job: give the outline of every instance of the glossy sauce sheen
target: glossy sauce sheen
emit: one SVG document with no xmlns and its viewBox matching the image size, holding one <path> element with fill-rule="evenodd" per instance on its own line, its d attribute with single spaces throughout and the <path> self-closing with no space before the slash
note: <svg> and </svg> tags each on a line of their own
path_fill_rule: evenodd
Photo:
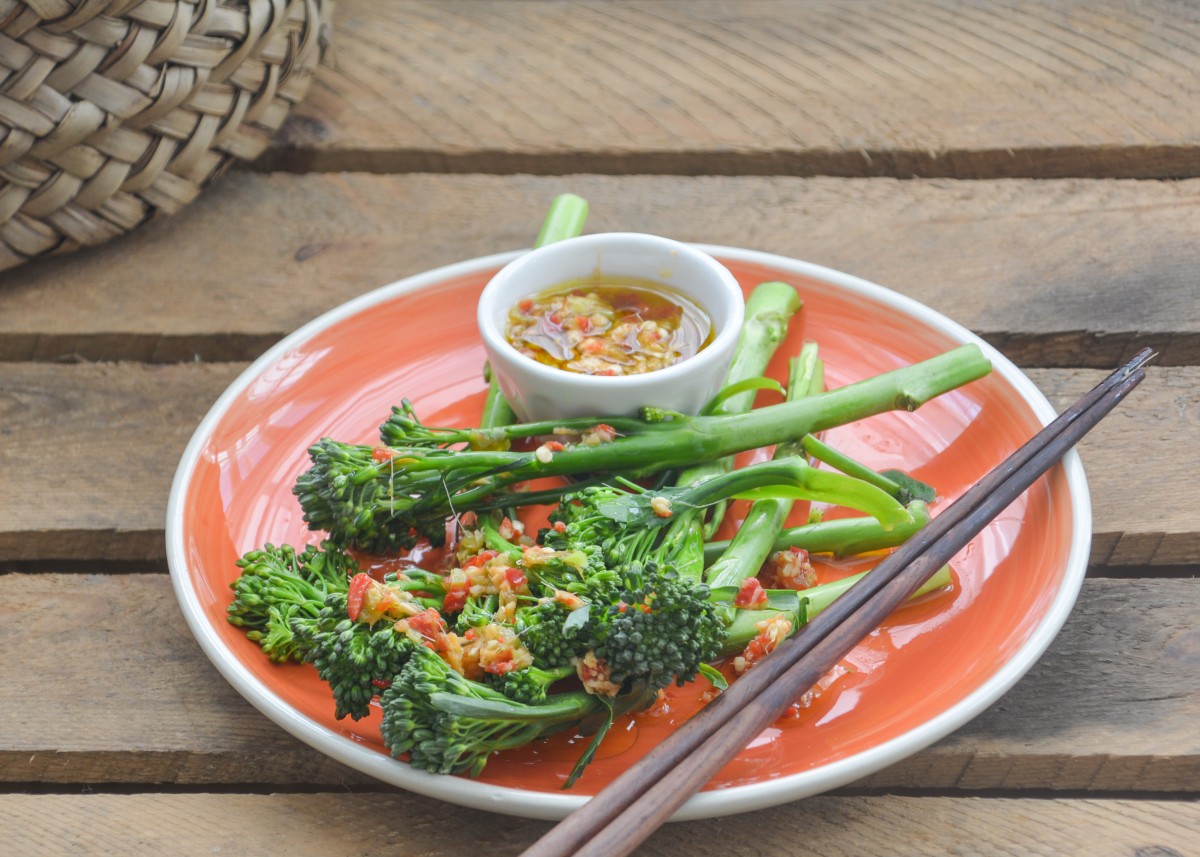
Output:
<svg viewBox="0 0 1200 857">
<path fill-rule="evenodd" d="M 547 366 L 582 374 L 609 376 L 642 374 L 671 366 L 695 355 L 713 340 L 712 322 L 701 308 L 685 296 L 658 283 L 628 278 L 597 277 L 560 284 L 543 292 L 523 298 L 510 309 L 505 338 L 523 354 Z"/>
<path fill-rule="evenodd" d="M 306 448 L 317 437 L 375 444 L 378 424 L 403 396 L 411 399 L 425 421 L 437 425 L 475 425 L 486 393 L 480 370 L 484 357 L 472 317 L 453 308 L 473 304 L 494 270 L 483 270 L 390 299 L 315 334 L 259 372 L 217 422 L 188 485 L 184 541 L 195 589 L 214 634 L 278 700 L 331 731 L 386 755 L 379 734 L 379 712 L 359 722 L 334 720 L 330 692 L 309 665 L 275 666 L 225 618 L 237 556 L 266 542 L 318 543 L 322 535 L 307 531 L 290 488 L 307 465 Z M 1061 585 L 1070 543 L 1072 510 L 1064 474 L 1055 467 L 954 558 L 954 590 L 902 608 L 850 653 L 808 702 L 764 732 L 709 782 L 708 789 L 770 780 L 846 760 L 927 723 L 983 685 L 1029 639 Z M 842 451 L 879 469 L 902 468 L 939 489 L 935 514 L 1037 430 L 1040 422 L 1006 380 L 994 375 L 935 400 L 914 413 L 888 413 L 830 431 L 825 438 Z M 768 371 L 784 381 L 787 361 L 808 338 L 819 342 L 832 388 L 933 356 L 957 344 L 947 336 L 871 300 L 818 281 L 792 278 L 806 304 Z M 702 681 L 672 691 L 666 709 L 621 720 L 572 794 L 594 794 L 696 710 L 706 686 Z M 493 757 L 481 780 L 512 788 L 558 794 L 583 739 L 563 733 L 543 743 Z M 790 275 L 770 267 L 727 261 L 744 289 Z M 817 562 L 823 581 L 857 570 L 859 563 Z M 735 502 L 725 532 L 735 527 L 746 506 Z M 743 463 L 769 455 L 762 451 L 741 456 Z M 774 400 L 763 392 L 759 404 Z"/>
</svg>

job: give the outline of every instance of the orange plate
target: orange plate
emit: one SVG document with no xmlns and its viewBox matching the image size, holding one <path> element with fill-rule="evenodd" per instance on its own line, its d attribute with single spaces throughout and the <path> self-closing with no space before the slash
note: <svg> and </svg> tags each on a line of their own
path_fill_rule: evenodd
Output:
<svg viewBox="0 0 1200 857">
<path fill-rule="evenodd" d="M 334 720 L 331 695 L 310 666 L 274 666 L 224 618 L 239 555 L 264 543 L 316 544 L 322 535 L 307 531 L 290 488 L 307 465 L 306 447 L 321 436 L 372 444 L 392 405 L 407 397 L 429 425 L 474 425 L 484 400 L 483 353 L 473 321 L 476 297 L 490 276 L 515 253 L 451 265 L 371 293 L 315 320 L 270 350 L 233 384 L 204 419 L 179 467 L 168 513 L 168 553 L 178 598 L 195 636 L 220 670 L 249 700 L 282 726 L 324 752 L 385 781 L 443 799 L 510 814 L 546 818 L 563 817 L 649 749 L 694 708 L 706 682 L 673 691 L 666 710 L 622 721 L 571 792 L 560 790 L 581 741 L 572 734 L 494 757 L 479 780 L 424 774 L 388 756 L 378 734 L 378 714 L 359 722 Z M 1090 535 L 1090 511 L 1082 469 L 1073 454 L 998 518 L 954 560 L 955 589 L 902 609 L 849 655 L 805 705 L 758 737 L 675 817 L 694 818 L 760 808 L 845 784 L 897 760 L 949 733 L 995 700 L 1040 656 L 1070 611 L 1084 574 Z M 826 437 L 834 446 L 876 468 L 902 468 L 938 488 L 938 509 L 960 494 L 1052 417 L 1053 411 L 1027 378 L 995 351 L 980 343 L 996 367 L 992 375 L 910 413 L 887 414 L 834 430 Z M 881 287 L 807 263 L 733 248 L 704 247 L 727 264 L 747 291 L 758 282 L 780 278 L 797 286 L 805 304 L 770 371 L 782 381 L 788 359 L 807 338 L 819 342 L 830 388 L 912 363 L 976 338 L 941 315 Z M 828 564 L 819 568 L 825 580 L 847 572 L 848 567 Z"/>
</svg>

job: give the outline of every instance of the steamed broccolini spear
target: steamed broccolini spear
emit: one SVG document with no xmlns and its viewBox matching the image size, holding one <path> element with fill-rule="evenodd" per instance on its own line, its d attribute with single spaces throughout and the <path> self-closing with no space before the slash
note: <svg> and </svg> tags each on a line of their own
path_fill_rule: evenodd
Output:
<svg viewBox="0 0 1200 857">
<path fill-rule="evenodd" d="M 408 753 L 412 767 L 436 773 L 479 775 L 493 752 L 519 747 L 563 729 L 578 726 L 585 718 L 603 713 L 604 705 L 597 697 L 582 691 L 555 694 L 538 703 L 522 703 L 509 698 L 498 690 L 460 675 L 429 649 L 418 647 L 381 696 L 383 718 L 381 730 L 385 745 L 395 757 Z"/>
<path fill-rule="evenodd" d="M 772 497 L 760 500 L 751 505 L 741 527 L 719 559 L 706 569 L 705 580 L 714 587 L 740 583 L 747 575 L 754 575 L 769 555 L 772 544 L 792 508 L 793 499 Z M 798 357 L 789 360 L 788 401 L 795 401 L 819 392 L 824 386 L 823 366 L 817 356 L 816 343 L 805 343 Z M 774 455 L 776 461 L 803 455 L 803 450 L 796 442 L 777 445 Z"/>
<path fill-rule="evenodd" d="M 236 564 L 242 571 L 230 585 L 236 595 L 227 609 L 227 619 L 233 625 L 247 629 L 247 637 L 258 644 L 271 660 L 278 662 L 303 660 L 311 646 L 310 635 L 316 628 L 327 597 L 347 590 L 350 576 L 358 571 L 357 562 L 338 551 L 320 550 L 310 545 L 298 554 L 293 546 L 268 544 L 261 548 L 248 552 Z"/>
<path fill-rule="evenodd" d="M 444 540 L 444 521 L 452 513 L 522 505 L 527 496 L 512 486 L 538 477 L 606 471 L 639 476 L 719 458 L 741 451 L 794 440 L 814 432 L 896 408 L 913 410 L 931 398 L 987 374 L 990 364 L 975 345 L 965 345 L 933 358 L 824 393 L 738 415 L 689 417 L 645 408 L 641 418 L 610 419 L 602 425 L 592 418 L 521 424 L 485 430 L 426 427 L 405 404 L 381 429 L 388 447 L 355 446 L 324 438 L 308 450 L 313 466 L 298 479 L 295 489 L 310 529 L 326 531 L 334 542 L 379 553 L 412 546 L 422 533 L 436 545 Z M 499 448 L 511 440 L 556 434 L 580 437 L 580 443 L 546 443 L 530 454 Z"/>
<path fill-rule="evenodd" d="M 787 335 L 790 320 L 803 306 L 794 287 L 786 283 L 772 281 L 759 284 L 752 291 L 746 302 L 744 324 L 724 385 L 725 389 L 735 388 L 765 376 L 770 360 Z M 715 477 L 732 469 L 734 459 L 726 457 L 690 466 L 679 474 L 676 484 L 689 485 Z M 755 398 L 755 389 L 751 388 L 724 399 L 709 411 L 715 416 L 745 413 L 752 409 Z M 725 504 L 720 502 L 708 512 L 700 540 L 711 538 L 724 516 Z"/>
<path fill-rule="evenodd" d="M 575 194 L 565 193 L 555 197 L 548 210 L 533 246 L 537 248 L 581 235 L 589 213 L 589 206 L 586 200 Z M 487 428 L 511 424 L 517 420 L 516 415 L 505 398 L 489 365 L 485 364 L 485 378 L 489 385 L 481 418 L 480 425 Z"/>
<path fill-rule="evenodd" d="M 915 499 L 906 506 L 912 519 L 911 523 L 900 523 L 890 529 L 885 529 L 878 520 L 870 517 L 858 517 L 827 520 L 784 529 L 778 533 L 771 547 L 771 551 L 780 551 L 794 547 L 802 549 L 811 554 L 828 554 L 839 557 L 851 556 L 894 547 L 904 542 L 930 521 L 930 514 L 925 503 Z M 723 555 L 730 545 L 729 540 L 707 542 L 704 547 L 705 565 L 710 565 Z"/>
<path fill-rule="evenodd" d="M 741 654 L 752 641 L 763 636 L 765 623 L 782 620 L 788 624 L 780 629 L 778 640 L 771 640 L 775 644 L 811 620 L 869 572 L 863 572 L 832 582 L 818 585 L 802 590 L 765 590 L 765 603 L 754 609 L 735 609 L 731 606 L 737 587 L 724 587 L 712 590 L 714 599 L 724 607 L 721 614 L 724 624 L 725 634 L 720 653 L 723 657 Z M 913 594 L 914 598 L 948 587 L 953 583 L 950 567 L 945 566 L 932 576 Z"/>
</svg>

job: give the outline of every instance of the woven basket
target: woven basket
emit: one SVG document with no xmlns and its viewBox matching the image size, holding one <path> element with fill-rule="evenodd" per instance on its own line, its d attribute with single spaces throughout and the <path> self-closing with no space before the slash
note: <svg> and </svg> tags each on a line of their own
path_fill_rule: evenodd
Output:
<svg viewBox="0 0 1200 857">
<path fill-rule="evenodd" d="M 200 190 L 235 161 L 255 159 L 307 89 L 324 48 L 323 28 L 332 16 L 333 0 L 0 0 L 0 271 L 45 255 L 98 244 L 133 230 L 157 213 L 173 213 L 194 199 Z"/>
</svg>

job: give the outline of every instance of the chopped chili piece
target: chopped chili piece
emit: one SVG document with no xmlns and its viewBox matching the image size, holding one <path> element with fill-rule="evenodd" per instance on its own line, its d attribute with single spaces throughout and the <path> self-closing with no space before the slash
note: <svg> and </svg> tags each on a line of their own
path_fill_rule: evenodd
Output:
<svg viewBox="0 0 1200 857">
<path fill-rule="evenodd" d="M 485 564 L 490 560 L 498 556 L 498 552 L 494 550 L 489 549 L 483 551 L 468 559 L 463 566 L 465 568 L 473 568 L 480 567 Z"/>
<path fill-rule="evenodd" d="M 357 621 L 360 614 L 367 591 L 372 587 L 374 581 L 368 573 L 358 573 L 351 579 L 347 595 L 347 614 L 351 621 Z"/>
<path fill-rule="evenodd" d="M 514 567 L 510 567 L 505 570 L 505 578 L 511 587 L 518 588 L 526 583 L 526 577 L 524 573 L 521 569 Z"/>
<path fill-rule="evenodd" d="M 757 578 L 751 577 L 743 581 L 734 602 L 738 608 L 755 608 L 765 605 L 768 599 L 765 591 Z"/>
<path fill-rule="evenodd" d="M 424 612 L 420 613 L 405 620 L 409 628 L 421 636 L 430 648 L 435 648 L 434 644 L 440 635 L 445 633 L 447 627 L 445 622 L 435 608 L 427 608 Z"/>
<path fill-rule="evenodd" d="M 457 583 L 451 584 L 443 599 L 443 611 L 449 613 L 460 612 L 465 605 L 469 592 L 470 584 L 466 581 L 462 581 Z"/>
</svg>

